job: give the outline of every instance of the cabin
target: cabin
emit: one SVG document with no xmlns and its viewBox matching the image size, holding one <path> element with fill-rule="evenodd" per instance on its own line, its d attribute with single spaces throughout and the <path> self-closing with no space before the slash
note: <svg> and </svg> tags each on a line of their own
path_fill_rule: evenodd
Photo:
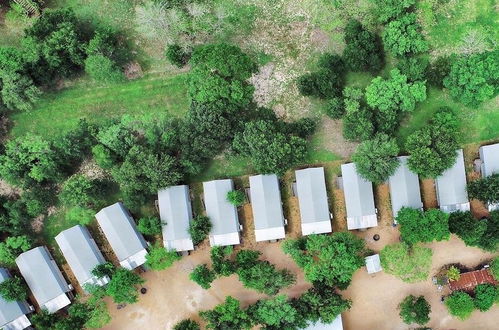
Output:
<svg viewBox="0 0 499 330">
<path fill-rule="evenodd" d="M 240 244 L 240 231 L 241 229 L 238 218 L 237 208 L 227 200 L 227 194 L 234 189 L 233 181 L 230 179 L 226 179 L 222 180 L 215 180 L 203 183 L 203 198 L 207 215 L 212 223 L 212 228 L 209 235 L 210 246 L 230 246 Z"/>
<path fill-rule="evenodd" d="M 457 157 L 453 166 L 445 171 L 442 175 L 436 178 L 435 183 L 437 195 L 437 199 L 441 209 L 443 212 L 450 213 L 456 211 L 470 211 L 470 205 L 467 192 L 465 167 L 464 163 L 463 150 L 461 149 L 457 151 Z"/>
<path fill-rule="evenodd" d="M 264 241 L 274 241 L 280 239 L 285 238 L 285 222 L 283 212 L 278 177 L 274 174 L 269 175 L 262 175 L 250 176 L 249 180 L 250 186 L 250 198 L 253 214 L 255 230 L 255 238 L 257 242 Z"/>
<path fill-rule="evenodd" d="M 423 210 L 423 205 L 420 190 L 419 179 L 418 175 L 410 170 L 407 163 L 409 156 L 402 156 L 398 157 L 399 165 L 394 174 L 389 179 L 389 185 L 392 210 L 394 219 L 396 218 L 399 211 L 404 207 Z M 397 223 L 395 219 L 393 223 Z"/>
<path fill-rule="evenodd" d="M 298 198 L 301 221 L 302 234 L 305 235 L 325 233 L 329 233 L 332 231 L 331 220 L 332 216 L 329 210 L 328 200 L 325 182 L 324 169 L 322 166 L 317 168 L 309 168 L 295 171 L 296 181 L 296 193 Z"/>
<path fill-rule="evenodd" d="M 381 271 L 382 269 L 381 265 L 380 258 L 379 254 L 375 254 L 370 256 L 365 257 L 365 261 L 366 267 L 368 274 L 373 274 Z"/>
<path fill-rule="evenodd" d="M 140 232 L 138 232 L 135 221 L 121 202 L 118 202 L 110 206 L 104 208 L 96 214 L 97 221 L 101 229 L 118 259 L 121 266 L 129 270 L 132 270 L 142 265 L 146 262 L 147 250 L 148 245 Z"/>
<path fill-rule="evenodd" d="M 490 176 L 494 174 L 499 174 L 499 143 L 491 145 L 483 146 L 479 148 L 479 153 L 481 161 L 480 170 L 481 168 L 481 174 L 483 178 Z M 488 211 L 499 210 L 499 203 L 487 203 Z"/>
<path fill-rule="evenodd" d="M 190 197 L 189 196 L 189 187 L 186 185 L 173 186 L 163 189 L 158 192 L 158 205 L 160 217 L 162 224 L 163 243 L 165 248 L 179 252 L 185 252 L 194 250 L 194 245 L 189 232 L 189 227 L 193 217 Z"/>
<path fill-rule="evenodd" d="M 63 255 L 81 287 L 85 290 L 85 285 L 94 285 L 103 286 L 109 282 L 110 278 L 106 276 L 104 277 L 97 277 L 92 274 L 92 270 L 97 266 L 106 262 L 96 243 L 90 234 L 87 228 L 81 225 L 77 225 L 59 233 L 55 238 L 56 241 Z"/>
<path fill-rule="evenodd" d="M 342 183 L 345 199 L 347 218 L 347 226 L 349 230 L 360 229 L 364 229 L 377 226 L 377 211 L 375 207 L 373 188 L 371 182 L 366 180 L 357 173 L 355 163 L 341 164 L 342 178 Z"/>
<path fill-rule="evenodd" d="M 50 313 L 54 313 L 71 304 L 72 294 L 72 286 L 66 282 L 60 270 L 46 247 L 37 247 L 20 254 L 15 260 L 20 272 L 25 280 L 40 308 L 45 309 Z"/>
<path fill-rule="evenodd" d="M 32 307 L 28 305 L 26 301 L 6 301 L 0 294 L 0 329 L 9 330 L 22 330 L 30 327 L 31 323 L 26 315 L 34 311 Z M 0 268 L 0 284 L 11 277 L 7 269 L 3 268 Z"/>
</svg>

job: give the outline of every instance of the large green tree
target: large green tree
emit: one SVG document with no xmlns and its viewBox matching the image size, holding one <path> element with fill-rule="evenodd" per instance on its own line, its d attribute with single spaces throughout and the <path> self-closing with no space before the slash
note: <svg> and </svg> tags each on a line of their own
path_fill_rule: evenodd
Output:
<svg viewBox="0 0 499 330">
<path fill-rule="evenodd" d="M 461 291 L 455 291 L 450 295 L 445 298 L 444 302 L 447 307 L 450 314 L 456 317 L 461 320 L 467 319 L 471 314 L 474 311 L 475 307 L 473 299 L 470 295 L 465 292 Z"/>
<path fill-rule="evenodd" d="M 396 140 L 383 133 L 380 133 L 375 135 L 372 139 L 364 141 L 358 146 L 355 152 L 352 156 L 352 161 L 355 163 L 358 173 L 367 180 L 377 183 L 381 183 L 387 180 L 390 176 L 394 174 L 399 164 L 397 157 L 399 150 Z"/>
<path fill-rule="evenodd" d="M 484 312 L 490 309 L 498 298 L 499 292 L 495 286 L 491 284 L 478 284 L 474 289 L 475 298 L 474 301 L 476 308 L 481 311 Z"/>
<path fill-rule="evenodd" d="M 113 298 L 113 301 L 118 304 L 124 303 L 128 303 L 130 304 L 135 303 L 138 299 L 138 295 L 136 286 L 141 284 L 145 282 L 140 276 L 131 271 L 124 268 L 118 268 L 113 274 L 111 279 L 106 288 L 106 293 Z"/>
<path fill-rule="evenodd" d="M 146 266 L 150 267 L 153 270 L 163 270 L 169 267 L 176 261 L 181 259 L 180 255 L 175 251 L 171 251 L 160 245 L 156 244 L 151 248 L 146 256 Z"/>
<path fill-rule="evenodd" d="M 255 323 L 263 325 L 272 329 L 284 329 L 293 328 L 298 318 L 300 317 L 298 312 L 285 295 L 278 295 L 273 298 L 265 300 L 260 300 L 250 307 L 248 311 Z"/>
<path fill-rule="evenodd" d="M 408 54 L 415 54 L 427 51 L 428 49 L 428 45 L 421 32 L 421 27 L 417 21 L 416 13 L 408 13 L 392 21 L 386 25 L 382 35 L 383 42 L 386 49 L 394 56 L 405 56 Z"/>
<path fill-rule="evenodd" d="M 376 8 L 376 12 L 378 19 L 381 23 L 385 23 L 391 20 L 400 16 L 408 11 L 411 7 L 415 5 L 416 0 L 374 0 L 377 6 Z"/>
<path fill-rule="evenodd" d="M 283 251 L 291 256 L 295 261 L 304 271 L 306 279 L 311 282 L 321 282 L 330 286 L 337 285 L 341 287 L 345 287 L 350 283 L 353 273 L 365 264 L 363 256 L 364 248 L 364 242 L 349 232 L 337 232 L 330 235 L 312 235 L 297 239 L 291 240 L 286 240 L 283 245 Z"/>
<path fill-rule="evenodd" d="M 495 173 L 487 177 L 478 179 L 470 182 L 467 187 L 469 197 L 473 199 L 479 200 L 485 203 L 489 203 L 493 204 L 495 203 L 499 203 L 499 173 Z"/>
<path fill-rule="evenodd" d="M 444 84 L 449 90 L 452 97 L 466 105 L 475 107 L 482 102 L 492 98 L 499 92 L 499 50 L 455 58 L 452 59 L 451 67 L 449 75 L 444 80 Z"/>
<path fill-rule="evenodd" d="M 427 242 L 448 240 L 450 236 L 448 220 L 449 222 L 449 214 L 443 212 L 437 209 L 430 209 L 424 212 L 420 210 L 411 208 L 403 207 L 398 213 L 396 219 L 400 227 L 401 239 L 409 244 L 414 244 L 420 242 Z"/>
<path fill-rule="evenodd" d="M 487 221 L 475 219 L 470 211 L 464 212 L 460 211 L 456 211 L 451 213 L 449 217 L 449 226 L 450 232 L 455 234 L 459 236 L 464 242 L 468 246 L 478 246 L 480 242 L 482 237 L 487 229 Z"/>
<path fill-rule="evenodd" d="M 412 295 L 409 295 L 400 303 L 399 308 L 400 311 L 399 314 L 404 323 L 409 324 L 415 323 L 423 325 L 429 322 L 430 318 L 429 316 L 431 309 L 429 304 L 423 296 L 416 297 Z"/>
<path fill-rule="evenodd" d="M 350 20 L 345 28 L 344 40 L 346 45 L 343 54 L 343 58 L 347 67 L 353 71 L 369 71 L 375 73 L 381 69 L 383 65 L 383 51 L 380 38 L 375 34 L 365 29 L 358 20 Z"/>
<path fill-rule="evenodd" d="M 399 277 L 402 281 L 410 283 L 418 282 L 426 280 L 428 278 L 431 266 L 432 249 L 420 246 L 410 246 L 406 243 L 402 242 L 388 245 L 383 248 L 380 253 L 381 265 L 386 273 Z"/>
<path fill-rule="evenodd" d="M 253 323 L 247 311 L 241 309 L 239 301 L 229 296 L 226 298 L 224 303 L 218 305 L 212 310 L 206 311 L 202 311 L 199 313 L 201 317 L 207 321 L 207 329 L 225 329 L 238 330 L 249 329 L 252 327 Z"/>
<path fill-rule="evenodd" d="M 7 301 L 18 301 L 22 302 L 27 300 L 28 295 L 28 291 L 26 286 L 23 282 L 19 277 L 15 276 L 4 280 L 0 285 L 0 295 Z"/>
<path fill-rule="evenodd" d="M 363 141 L 371 138 L 375 131 L 375 119 L 374 111 L 364 104 L 364 94 L 361 89 L 352 87 L 346 87 L 343 91 L 343 100 L 345 108 L 345 114 L 343 117 L 343 135 L 346 139 L 356 141 Z"/>
<path fill-rule="evenodd" d="M 98 200 L 100 196 L 101 191 L 99 186 L 97 182 L 81 174 L 78 174 L 71 177 L 63 183 L 62 189 L 59 195 L 60 200 L 67 206 L 82 206 L 80 207 L 90 206 L 94 205 Z"/>
<path fill-rule="evenodd" d="M 31 249 L 32 245 L 33 245 L 32 241 L 29 237 L 25 235 L 19 236 L 13 236 L 7 237 L 5 241 L 0 243 L 0 263 L 7 266 L 11 267 L 15 265 L 15 259 L 20 254 Z"/>
</svg>

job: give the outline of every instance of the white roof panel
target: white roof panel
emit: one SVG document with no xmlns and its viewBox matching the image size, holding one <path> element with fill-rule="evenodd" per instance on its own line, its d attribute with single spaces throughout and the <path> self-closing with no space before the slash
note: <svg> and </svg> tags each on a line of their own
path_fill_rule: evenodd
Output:
<svg viewBox="0 0 499 330">
<path fill-rule="evenodd" d="M 463 150 L 461 149 L 457 151 L 457 157 L 454 165 L 445 171 L 441 176 L 437 177 L 435 181 L 437 194 L 437 197 L 441 210 L 448 213 L 459 210 L 464 211 L 468 211 L 470 208 L 466 184 L 466 176 L 464 163 Z"/>
</svg>

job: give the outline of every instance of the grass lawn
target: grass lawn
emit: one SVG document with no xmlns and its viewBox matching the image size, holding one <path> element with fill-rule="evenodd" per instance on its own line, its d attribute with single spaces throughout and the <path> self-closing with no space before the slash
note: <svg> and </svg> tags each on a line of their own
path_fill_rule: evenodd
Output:
<svg viewBox="0 0 499 330">
<path fill-rule="evenodd" d="M 174 115 L 182 115 L 188 111 L 188 100 L 185 82 L 186 75 L 167 76 L 159 75 L 148 75 L 136 80 L 104 87 L 89 86 L 83 83 L 63 90 L 44 94 L 31 112 L 14 113 L 11 118 L 15 124 L 11 132 L 14 137 L 23 135 L 29 132 L 47 137 L 64 132 L 75 126 L 80 118 L 85 118 L 92 122 L 99 123 L 114 117 L 118 117 L 124 114 L 137 115 L 153 114 L 159 112 L 168 111 Z"/>
</svg>

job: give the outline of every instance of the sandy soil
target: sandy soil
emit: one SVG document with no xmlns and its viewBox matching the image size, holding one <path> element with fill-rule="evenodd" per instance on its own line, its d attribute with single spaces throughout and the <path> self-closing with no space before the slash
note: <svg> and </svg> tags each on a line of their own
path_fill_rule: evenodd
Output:
<svg viewBox="0 0 499 330">
<path fill-rule="evenodd" d="M 432 208 L 436 208 L 438 207 L 438 203 L 436 194 L 435 183 L 433 179 L 423 179 L 420 181 L 421 195 L 423 202 L 423 204 L 425 209 Z"/>
<path fill-rule="evenodd" d="M 352 155 L 356 148 L 359 143 L 346 140 L 343 136 L 343 125 L 341 120 L 334 120 L 326 116 L 322 116 L 318 130 L 319 134 L 323 134 L 325 137 L 323 140 L 323 148 L 332 152 L 338 155 L 343 159 L 348 159 Z"/>
</svg>

